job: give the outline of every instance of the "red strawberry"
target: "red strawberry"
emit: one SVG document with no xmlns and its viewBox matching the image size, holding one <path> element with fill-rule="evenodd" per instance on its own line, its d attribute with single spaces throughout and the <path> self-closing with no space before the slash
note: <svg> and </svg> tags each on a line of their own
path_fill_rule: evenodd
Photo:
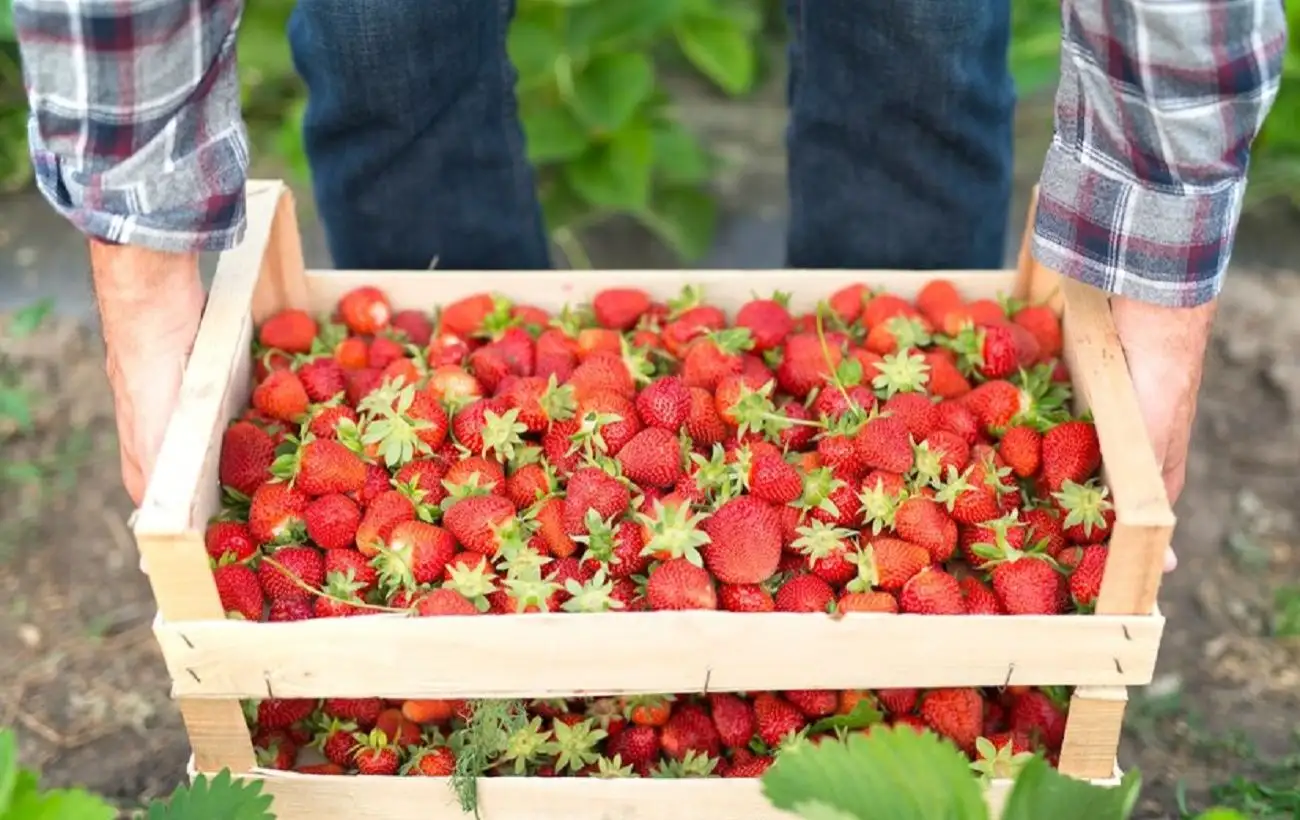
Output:
<svg viewBox="0 0 1300 820">
<path fill-rule="evenodd" d="M 661 730 L 660 741 L 663 755 L 668 758 L 681 761 L 689 751 L 709 757 L 717 757 L 721 750 L 721 742 L 719 734 L 709 714 L 697 704 L 685 703 L 676 707 Z"/>
<path fill-rule="evenodd" d="M 739 748 L 747 746 L 754 735 L 756 730 L 754 713 L 749 703 L 734 694 L 728 693 L 710 693 L 708 697 L 713 721 L 722 744 L 728 747 Z"/>
<path fill-rule="evenodd" d="M 223 434 L 219 463 L 219 479 L 222 485 L 237 491 L 250 497 L 260 485 L 270 478 L 270 467 L 275 458 L 275 442 L 269 434 L 248 421 L 236 421 Z"/>
<path fill-rule="evenodd" d="M 1107 539 L 1114 524 L 1115 514 L 1108 489 L 1097 484 L 1095 480 L 1080 485 L 1066 480 L 1060 491 L 1052 494 L 1056 505 L 1063 515 L 1061 524 L 1065 538 L 1071 543 L 1084 545 L 1103 542 Z"/>
<path fill-rule="evenodd" d="M 982 429 L 986 433 L 1006 427 L 1023 410 L 1021 390 L 1015 385 L 1005 380 L 992 380 L 979 385 L 974 388 L 960 400 L 972 412 Z"/>
<path fill-rule="evenodd" d="M 807 724 L 807 720 L 797 708 L 774 693 L 768 692 L 760 692 L 754 696 L 753 705 L 757 734 L 764 743 L 770 746 L 778 746 L 789 736 L 803 730 Z"/>
<path fill-rule="evenodd" d="M 318 358 L 303 364 L 297 371 L 307 394 L 312 402 L 325 402 L 345 392 L 346 384 L 346 372 L 334 358 Z"/>
<path fill-rule="evenodd" d="M 825 348 L 816 333 L 797 333 L 788 337 L 782 350 L 782 359 L 776 370 L 777 383 L 781 390 L 802 401 L 814 388 L 823 383 L 839 365 L 843 355 L 839 349 L 828 344 Z"/>
<path fill-rule="evenodd" d="M 647 586 L 647 600 L 652 610 L 714 610 L 718 608 L 717 594 L 712 577 L 704 569 L 693 564 L 685 558 L 676 558 L 661 563 L 650 570 Z"/>
<path fill-rule="evenodd" d="M 215 520 L 209 524 L 205 532 L 205 547 L 208 555 L 213 561 L 229 563 L 246 561 L 256 553 L 257 546 L 247 525 L 237 521 Z"/>
<path fill-rule="evenodd" d="M 1071 420 L 1062 423 L 1047 431 L 1042 437 L 1042 476 L 1049 492 L 1059 492 L 1067 481 L 1082 484 L 1089 480 L 1101 465 L 1101 453 L 1095 425 L 1090 422 Z"/>
<path fill-rule="evenodd" d="M 326 439 L 314 439 L 304 443 L 296 455 L 288 457 L 296 468 L 295 485 L 301 491 L 312 496 L 354 492 L 362 489 L 366 479 L 366 465 L 353 451 L 337 441 Z"/>
<path fill-rule="evenodd" d="M 304 599 L 282 599 L 272 601 L 266 618 L 270 622 L 286 622 L 308 620 L 315 617 L 311 602 Z"/>
<path fill-rule="evenodd" d="M 262 544 L 292 539 L 303 528 L 303 515 L 310 499 L 300 491 L 283 483 L 267 483 L 257 489 L 251 499 L 248 526 L 253 537 Z"/>
<path fill-rule="evenodd" d="M 935 615 L 959 615 L 966 614 L 966 607 L 959 581 L 939 567 L 927 567 L 916 574 L 903 587 L 899 596 L 900 607 L 903 612 L 916 614 Z"/>
<path fill-rule="evenodd" d="M 1082 555 L 1069 578 L 1069 592 L 1079 611 L 1090 612 L 1095 605 L 1100 592 L 1108 551 L 1107 546 L 1094 544 L 1083 548 Z"/>
<path fill-rule="evenodd" d="M 929 368 L 929 376 L 926 387 L 930 395 L 943 399 L 951 399 L 963 396 L 971 391 L 971 385 L 947 350 L 935 349 L 923 352 L 925 361 Z"/>
<path fill-rule="evenodd" d="M 381 730 L 375 730 L 369 736 L 358 733 L 356 737 L 358 745 L 353 757 L 359 775 L 389 776 L 398 774 L 400 759 L 398 750 Z"/>
<path fill-rule="evenodd" d="M 1013 615 L 1058 614 L 1064 611 L 1066 600 L 1066 587 L 1065 580 L 1050 558 L 1038 553 L 1028 553 L 1003 546 L 990 551 L 989 555 L 1001 555 L 989 561 L 993 588 L 1007 613 Z"/>
<path fill-rule="evenodd" d="M 272 768 L 282 770 L 291 770 L 297 758 L 298 747 L 285 731 L 259 731 L 253 738 L 258 765 L 263 768 Z"/>
<path fill-rule="evenodd" d="M 796 468 L 778 454 L 766 454 L 753 459 L 748 476 L 748 485 L 750 493 L 756 498 L 777 505 L 787 504 L 796 500 L 802 495 L 803 489 L 802 477 Z"/>
<path fill-rule="evenodd" d="M 876 698 L 880 704 L 890 715 L 897 716 L 908 714 L 914 710 L 918 702 L 920 693 L 918 689 L 910 688 L 893 688 L 875 690 Z"/>
<path fill-rule="evenodd" d="M 262 347 L 274 349 L 292 354 L 304 354 L 310 351 L 318 331 L 318 324 L 305 310 L 289 308 L 280 311 L 267 319 L 258 330 L 258 341 Z"/>
<path fill-rule="evenodd" d="M 708 446 L 725 441 L 730 433 L 727 424 L 718 413 L 714 397 L 709 391 L 698 387 L 690 387 L 689 391 L 690 397 L 690 406 L 684 426 L 687 434 L 696 446 Z"/>
<path fill-rule="evenodd" d="M 1056 751 L 1062 747 L 1066 726 L 1066 713 L 1048 694 L 1040 690 L 1034 689 L 1022 694 L 1013 701 L 1010 712 L 1010 726 L 1012 731 L 1022 733 L 1035 740 L 1041 741 L 1049 750 Z"/>
<path fill-rule="evenodd" d="M 416 515 L 416 510 L 410 499 L 402 492 L 395 490 L 385 490 L 377 494 L 367 505 L 355 538 L 358 550 L 368 557 L 372 557 L 378 553 L 378 549 L 389 536 L 392 530 L 399 522 L 414 519 Z"/>
<path fill-rule="evenodd" d="M 1022 478 L 1029 478 L 1037 473 L 1040 465 L 1042 437 L 1036 429 L 1021 425 L 1009 428 L 1003 435 L 998 444 L 998 453 L 1016 475 Z"/>
<path fill-rule="evenodd" d="M 659 427 L 647 427 L 639 432 L 617 452 L 617 459 L 626 477 L 643 487 L 672 487 L 681 475 L 682 462 L 681 447 L 678 437 L 673 433 Z"/>
<path fill-rule="evenodd" d="M 890 416 L 881 416 L 868 421 L 859 432 L 856 438 L 858 457 L 863 467 L 883 470 L 901 474 L 910 470 L 913 464 L 913 449 L 908 428 L 904 420 Z"/>
<path fill-rule="evenodd" d="M 775 605 L 772 595 L 763 587 L 757 584 L 749 585 L 740 585 L 722 584 L 718 590 L 718 595 L 721 609 L 734 612 L 771 612 L 775 610 Z"/>
<path fill-rule="evenodd" d="M 895 614 L 899 611 L 897 598 L 890 592 L 873 590 L 864 592 L 846 592 L 842 594 L 836 603 L 836 610 L 841 613 L 858 612 L 867 612 L 891 614 Z"/>
<path fill-rule="evenodd" d="M 967 614 L 976 615 L 996 615 L 1007 614 L 1005 609 L 996 595 L 988 586 L 977 577 L 972 575 L 962 578 L 960 582 L 961 589 L 964 597 Z"/>
<path fill-rule="evenodd" d="M 808 574 L 794 576 L 785 582 L 778 590 L 775 597 L 776 610 L 780 612 L 827 612 L 835 599 L 834 591 L 826 581 L 816 575 Z"/>
<path fill-rule="evenodd" d="M 651 302 L 649 295 L 643 290 L 630 288 L 608 288 L 597 293 L 592 302 L 592 311 L 595 319 L 602 327 L 622 331 L 630 330 L 650 308 Z"/>
<path fill-rule="evenodd" d="M 983 733 L 984 701 L 978 690 L 971 688 L 932 689 L 921 697 L 919 705 L 919 714 L 926 724 L 937 733 L 953 741 L 957 746 L 970 755 L 974 750 L 976 741 Z"/>
<path fill-rule="evenodd" d="M 372 335 L 388 326 L 391 318 L 391 310 L 389 300 L 378 288 L 371 286 L 361 286 L 350 291 L 341 297 L 338 307 L 339 317 L 351 332 L 357 335 Z"/>
<path fill-rule="evenodd" d="M 382 579 L 388 588 L 405 587 L 413 590 L 433 583 L 441 579 L 447 564 L 456 552 L 456 540 L 448 530 L 422 521 L 415 520 L 400 522 L 394 527 L 388 541 L 387 549 L 375 559 Z"/>
<path fill-rule="evenodd" d="M 781 523 L 775 510 L 771 505 L 753 497 L 742 496 L 727 501 L 704 523 L 703 528 L 711 541 L 703 548 L 703 556 L 707 567 L 720 582 L 731 584 L 756 584 L 764 581 L 776 572 L 782 549 Z"/>
<path fill-rule="evenodd" d="M 417 614 L 423 617 L 457 615 L 475 615 L 480 614 L 474 603 L 455 590 L 448 587 L 442 587 L 428 591 L 415 602 Z"/>
<path fill-rule="evenodd" d="M 325 579 L 324 562 L 320 552 L 311 547 L 290 545 L 279 548 L 262 560 L 258 572 L 258 578 L 267 597 L 273 600 L 294 598 L 303 599 L 310 598 L 322 585 Z"/>
<path fill-rule="evenodd" d="M 898 591 L 919 572 L 932 564 L 931 555 L 925 548 L 904 540 L 879 535 L 864 542 L 857 560 L 858 574 L 863 589 L 877 588 L 892 591 Z"/>
<path fill-rule="evenodd" d="M 354 545 L 356 534 L 361 518 L 360 508 L 348 496 L 340 494 L 318 496 L 307 506 L 304 513 L 307 534 L 316 545 L 327 550 L 345 549 Z"/>
<path fill-rule="evenodd" d="M 587 530 L 585 521 L 589 510 L 595 510 L 601 520 L 608 520 L 622 515 L 628 508 L 631 502 L 631 495 L 627 486 L 598 467 L 584 467 L 577 470 L 569 477 L 566 493 L 564 516 L 565 529 L 572 535 L 584 534 Z"/>
<path fill-rule="evenodd" d="M 516 507 L 505 497 L 497 495 L 469 496 L 456 501 L 444 514 L 443 524 L 464 548 L 475 553 L 493 556 L 499 547 L 498 531 L 510 521 L 516 520 Z"/>
<path fill-rule="evenodd" d="M 264 594 L 255 572 L 243 563 L 227 563 L 216 567 L 213 571 L 214 578 L 220 601 L 227 617 L 256 622 L 261 620 L 263 614 Z"/>
<path fill-rule="evenodd" d="M 636 399 L 636 408 L 644 424 L 650 427 L 661 428 L 675 433 L 686 420 L 690 412 L 692 399 L 691 392 L 678 376 L 668 376 L 656 380 L 641 390 Z"/>
<path fill-rule="evenodd" d="M 1041 546 L 1042 552 L 1054 557 L 1066 546 L 1067 542 L 1059 515 L 1052 509 L 1044 507 L 1034 507 L 1022 512 L 1021 516 L 1026 526 L 1025 542 L 1033 546 Z"/>
<path fill-rule="evenodd" d="M 297 374 L 290 370 L 275 370 L 256 386 L 252 395 L 252 404 L 257 411 L 270 418 L 285 422 L 296 423 L 306 413 L 310 400 L 302 383 Z"/>
<path fill-rule="evenodd" d="M 450 748 L 445 746 L 419 748 L 412 752 L 409 758 L 402 768 L 402 774 L 409 776 L 440 777 L 449 777 L 454 774 L 457 763 L 456 753 Z"/>
<path fill-rule="evenodd" d="M 913 392 L 906 392 L 893 395 L 881 407 L 881 411 L 903 422 L 915 442 L 925 440 L 936 428 L 939 418 L 937 407 L 933 400 L 925 394 Z"/>
<path fill-rule="evenodd" d="M 745 328 L 750 332 L 753 342 L 753 350 L 758 353 L 777 348 L 793 329 L 794 323 L 786 305 L 787 300 L 784 294 L 776 294 L 772 299 L 754 299 L 742 305 L 735 317 L 734 323 L 736 327 Z"/>
<path fill-rule="evenodd" d="M 263 730 L 288 730 L 295 724 L 310 717 L 316 706 L 316 701 L 308 699 L 288 699 L 270 698 L 259 702 L 257 706 L 256 725 Z"/>
<path fill-rule="evenodd" d="M 624 765 L 632 766 L 639 774 L 648 775 L 652 766 L 658 762 L 660 755 L 660 740 L 657 728 L 645 725 L 631 725 L 608 741 L 607 752 L 609 756 L 618 756 Z"/>
<path fill-rule="evenodd" d="M 834 690 L 789 690 L 781 693 L 782 697 L 793 705 L 808 718 L 813 719 L 825 717 L 835 713 L 839 705 L 839 693 Z"/>
<path fill-rule="evenodd" d="M 1062 332 L 1060 320 L 1047 305 L 1029 305 L 1018 310 L 1012 317 L 1012 321 L 1032 334 L 1038 345 L 1040 358 L 1044 360 L 1059 357 L 1062 350 Z"/>
<path fill-rule="evenodd" d="M 957 523 L 947 514 L 939 503 L 923 496 L 913 496 L 904 500 L 897 508 L 894 518 L 896 531 L 901 538 L 925 548 L 935 563 L 942 563 L 952 556 L 957 546 L 958 534 Z"/>
</svg>

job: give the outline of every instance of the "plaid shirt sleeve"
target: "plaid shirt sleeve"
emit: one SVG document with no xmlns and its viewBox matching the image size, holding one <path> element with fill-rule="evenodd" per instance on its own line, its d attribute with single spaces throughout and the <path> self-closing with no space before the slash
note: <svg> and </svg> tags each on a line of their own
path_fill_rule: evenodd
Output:
<svg viewBox="0 0 1300 820">
<path fill-rule="evenodd" d="M 1283 0 L 1068 0 L 1063 7 L 1062 73 L 1057 95 L 1055 135 L 1043 168 L 1032 247 L 1035 257 L 1049 268 L 1113 293 L 1167 306 L 1195 306 L 1213 299 L 1222 288 L 1240 213 L 1251 146 L 1278 91 L 1287 37 Z"/>
<path fill-rule="evenodd" d="M 49 202 L 82 232 L 105 241 L 173 252 L 227 249 L 240 242 L 244 227 L 243 195 L 249 156 L 246 132 L 240 114 L 240 93 L 235 66 L 235 36 L 243 0 L 15 0 L 13 11 L 30 106 L 29 141 L 38 186 Z"/>
</svg>

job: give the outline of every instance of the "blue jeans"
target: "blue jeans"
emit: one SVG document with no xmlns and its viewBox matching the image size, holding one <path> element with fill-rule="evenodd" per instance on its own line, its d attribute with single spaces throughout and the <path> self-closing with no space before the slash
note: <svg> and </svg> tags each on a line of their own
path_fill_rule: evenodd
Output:
<svg viewBox="0 0 1300 820">
<path fill-rule="evenodd" d="M 982 269 L 1001 267 L 1010 194 L 1014 92 L 1008 69 L 1009 0 L 786 0 L 791 27 L 788 134 L 790 210 L 787 265 L 816 268 Z M 504 51 L 514 0 L 299 0 L 288 29 L 295 62 L 309 90 L 303 138 L 334 263 L 341 268 L 424 269 L 435 258 L 442 269 L 538 269 L 550 267 L 549 250 L 513 96 L 515 75 Z"/>
</svg>

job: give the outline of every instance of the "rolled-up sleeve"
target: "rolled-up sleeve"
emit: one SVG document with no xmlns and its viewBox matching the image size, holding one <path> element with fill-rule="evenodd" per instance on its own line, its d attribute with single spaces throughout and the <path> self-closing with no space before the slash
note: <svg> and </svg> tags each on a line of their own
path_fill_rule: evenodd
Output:
<svg viewBox="0 0 1300 820">
<path fill-rule="evenodd" d="M 29 142 L 38 186 L 48 201 L 83 233 L 107 242 L 174 252 L 228 249 L 238 243 L 244 230 L 244 192 L 249 156 L 247 135 L 240 114 L 240 92 L 235 63 L 235 41 L 243 0 L 14 0 L 13 13 L 30 107 Z"/>
<path fill-rule="evenodd" d="M 1062 72 L 1057 96 L 1055 134 L 1042 171 L 1032 245 L 1034 255 L 1044 265 L 1105 290 L 1147 302 L 1172 306 L 1195 306 L 1213 299 L 1222 287 L 1240 215 L 1251 147 L 1278 92 L 1287 35 L 1283 0 L 1067 0 L 1063 5 Z"/>
</svg>

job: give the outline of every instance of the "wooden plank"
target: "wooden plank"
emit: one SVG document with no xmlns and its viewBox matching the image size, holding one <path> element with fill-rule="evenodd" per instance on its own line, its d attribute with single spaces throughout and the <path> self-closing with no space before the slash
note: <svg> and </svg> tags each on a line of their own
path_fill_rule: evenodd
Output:
<svg viewBox="0 0 1300 820">
<path fill-rule="evenodd" d="M 1127 690 L 1123 687 L 1081 687 L 1075 689 L 1071 699 L 1064 741 L 1060 755 L 1059 768 L 1065 774 L 1084 779 L 1103 777 L 1113 771 L 1123 725 L 1124 714 L 1127 702 Z"/>
<path fill-rule="evenodd" d="M 792 815 L 774 809 L 763 796 L 759 779 L 714 779 L 688 780 L 561 778 L 522 778 L 504 777 L 479 780 L 479 813 L 482 820 L 788 820 Z M 425 820 L 461 820 L 472 815 L 461 813 L 446 778 L 360 777 L 313 776 L 258 768 L 247 777 L 264 783 L 264 792 L 274 796 L 273 810 L 279 820 L 389 820 L 416 816 Z M 1009 780 L 994 780 L 985 792 L 991 816 L 998 817 L 1013 785 Z M 1114 787 L 1120 783 L 1120 773 L 1112 770 L 1107 777 L 1092 780 L 1096 785 Z"/>
<path fill-rule="evenodd" d="M 1085 684 L 1118 685 L 1150 682 L 1164 622 L 1160 616 L 935 616 L 851 614 L 841 619 L 790 613 L 654 612 L 646 613 L 500 615 L 418 618 L 385 615 L 279 623 L 157 621 L 155 629 L 178 696 L 193 697 L 544 697 L 573 694 L 654 693 L 716 690 Z M 367 646 L 367 664 L 342 664 L 321 646 Z"/>
<path fill-rule="evenodd" d="M 1064 302 L 1063 325 L 1066 358 L 1077 396 L 1092 412 L 1104 456 L 1103 478 L 1110 491 L 1117 519 L 1110 540 L 1110 550 L 1097 607 L 1098 614 L 1131 614 L 1152 612 L 1163 573 L 1164 554 L 1172 536 L 1175 522 L 1131 382 L 1124 353 L 1114 326 L 1106 293 L 1084 284 L 1062 277 L 1059 288 Z"/>
<path fill-rule="evenodd" d="M 341 295 L 360 285 L 373 285 L 384 291 L 396 308 L 428 309 L 486 291 L 501 293 L 551 311 L 584 301 L 605 286 L 635 284 L 660 300 L 676 297 L 686 285 L 702 286 L 706 299 L 724 310 L 735 310 L 755 294 L 766 295 L 776 290 L 793 291 L 791 309 L 806 312 L 841 287 L 860 282 L 905 297 L 913 297 L 925 283 L 939 275 L 951 281 L 969 298 L 992 297 L 1013 291 L 1017 275 L 1012 271 L 945 271 L 761 270 L 547 271 L 471 272 L 321 271 L 309 270 L 306 274 L 312 311 L 332 311 Z"/>
<path fill-rule="evenodd" d="M 248 771 L 256 766 L 256 758 L 250 735 L 239 701 L 228 699 L 186 699 L 179 700 L 178 704 L 194 754 L 195 764 L 199 770 L 216 772 L 226 769 L 236 772 Z"/>
</svg>

